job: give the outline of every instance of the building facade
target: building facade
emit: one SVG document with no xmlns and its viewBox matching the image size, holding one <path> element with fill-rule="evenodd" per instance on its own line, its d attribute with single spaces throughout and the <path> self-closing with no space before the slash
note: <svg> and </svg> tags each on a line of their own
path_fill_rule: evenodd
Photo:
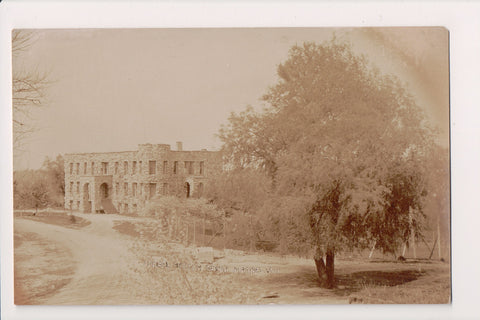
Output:
<svg viewBox="0 0 480 320">
<path fill-rule="evenodd" d="M 202 197 L 206 185 L 213 174 L 222 170 L 222 162 L 219 152 L 203 150 L 199 151 L 183 151 L 181 142 L 177 142 L 177 150 L 172 150 L 169 144 L 141 144 L 136 151 L 96 153 L 77 153 L 65 155 L 65 209 L 70 210 L 77 210 L 83 212 L 112 213 L 134 213 L 144 208 L 148 201 L 160 196 L 169 195 L 174 195 L 182 197 Z"/>
</svg>

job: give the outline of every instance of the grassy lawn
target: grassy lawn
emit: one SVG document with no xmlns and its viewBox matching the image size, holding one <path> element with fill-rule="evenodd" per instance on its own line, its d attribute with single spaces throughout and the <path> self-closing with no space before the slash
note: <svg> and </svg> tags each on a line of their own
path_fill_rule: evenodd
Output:
<svg viewBox="0 0 480 320">
<path fill-rule="evenodd" d="M 27 232 L 21 232 L 15 229 L 14 238 L 14 303 L 18 305 L 41 304 L 43 299 L 47 298 L 69 283 L 74 273 L 75 265 L 71 258 L 71 254 L 65 247 L 58 243 L 50 241 L 42 237 L 35 233 Z"/>
</svg>

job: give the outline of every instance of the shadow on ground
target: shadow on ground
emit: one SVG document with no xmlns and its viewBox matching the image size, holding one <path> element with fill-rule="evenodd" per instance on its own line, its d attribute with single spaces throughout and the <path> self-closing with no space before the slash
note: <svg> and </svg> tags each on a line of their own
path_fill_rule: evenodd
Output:
<svg viewBox="0 0 480 320">
<path fill-rule="evenodd" d="M 390 287 L 404 284 L 416 280 L 425 273 L 416 270 L 382 271 L 371 270 L 373 271 L 368 271 L 356 272 L 348 274 L 340 275 L 336 277 L 336 287 L 334 290 L 335 294 L 342 296 L 352 294 L 350 293 L 356 292 L 368 286 L 376 286 L 381 287 L 388 286 Z"/>
<path fill-rule="evenodd" d="M 347 296 L 353 293 L 361 290 L 367 286 L 376 286 L 380 287 L 389 286 L 397 286 L 417 279 L 425 273 L 415 270 L 382 271 L 374 270 L 356 272 L 336 275 L 336 288 L 332 290 L 326 290 L 327 295 L 343 296 Z M 273 275 L 263 280 L 265 284 L 281 284 L 286 287 L 309 291 L 314 288 L 319 288 L 318 276 L 313 268 L 305 266 L 297 269 L 295 272 L 284 273 Z M 317 296 L 320 292 L 316 291 Z"/>
</svg>

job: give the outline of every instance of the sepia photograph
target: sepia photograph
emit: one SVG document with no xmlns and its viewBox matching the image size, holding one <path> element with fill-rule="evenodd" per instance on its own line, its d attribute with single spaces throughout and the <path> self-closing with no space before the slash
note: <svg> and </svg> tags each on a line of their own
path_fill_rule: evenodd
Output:
<svg viewBox="0 0 480 320">
<path fill-rule="evenodd" d="M 275 28 L 21 29 L 12 30 L 14 301 L 15 305 L 210 305 L 311 304 L 451 304 L 449 31 L 444 27 Z"/>
</svg>

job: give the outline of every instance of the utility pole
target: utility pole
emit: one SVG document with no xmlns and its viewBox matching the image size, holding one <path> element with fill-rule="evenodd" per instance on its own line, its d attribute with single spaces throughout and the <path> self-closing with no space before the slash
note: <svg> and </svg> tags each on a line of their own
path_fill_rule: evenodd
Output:
<svg viewBox="0 0 480 320">
<path fill-rule="evenodd" d="M 409 207 L 409 219 L 410 225 L 411 241 L 410 239 L 412 250 L 413 248 L 413 258 L 415 259 L 417 258 L 416 253 L 415 234 L 415 232 L 413 224 L 413 218 L 412 209 L 413 208 Z"/>
<path fill-rule="evenodd" d="M 438 258 L 441 259 L 442 257 L 441 246 L 440 225 L 440 219 L 441 218 L 437 217 L 437 235 L 438 251 Z"/>
</svg>

